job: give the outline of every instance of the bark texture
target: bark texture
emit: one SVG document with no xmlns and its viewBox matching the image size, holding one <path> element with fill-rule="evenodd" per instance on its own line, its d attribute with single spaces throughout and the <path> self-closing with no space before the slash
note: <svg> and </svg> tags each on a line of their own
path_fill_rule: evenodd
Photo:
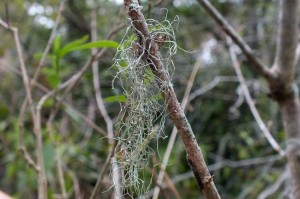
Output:
<svg viewBox="0 0 300 199">
<path fill-rule="evenodd" d="M 213 178 L 210 174 L 205 162 L 200 148 L 195 138 L 194 134 L 188 121 L 177 99 L 176 95 L 174 91 L 171 83 L 162 63 L 158 57 L 158 51 L 162 41 L 158 42 L 157 37 L 151 37 L 150 33 L 147 26 L 145 19 L 141 11 L 141 9 L 138 5 L 137 1 L 126 0 L 124 5 L 128 7 L 128 14 L 132 22 L 133 26 L 139 38 L 139 43 L 142 47 L 143 54 L 143 59 L 148 62 L 154 75 L 155 75 L 157 80 L 157 84 L 162 90 L 162 94 L 164 98 L 170 118 L 172 119 L 185 146 L 188 162 L 192 169 L 198 184 L 207 199 L 219 199 L 220 197 L 218 192 L 213 182 Z"/>
</svg>

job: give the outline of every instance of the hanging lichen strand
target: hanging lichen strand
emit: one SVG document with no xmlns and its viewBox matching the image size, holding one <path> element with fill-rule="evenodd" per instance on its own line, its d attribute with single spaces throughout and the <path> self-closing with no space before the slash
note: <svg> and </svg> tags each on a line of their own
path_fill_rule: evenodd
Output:
<svg viewBox="0 0 300 199">
<path fill-rule="evenodd" d="M 120 44 L 115 57 L 115 65 L 118 70 L 115 80 L 118 79 L 125 95 L 127 100 L 122 106 L 122 110 L 119 117 L 117 138 L 119 142 L 116 153 L 117 163 L 121 170 L 122 185 L 124 192 L 134 192 L 139 195 L 146 190 L 144 181 L 141 176 L 142 171 L 148 163 L 149 157 L 153 151 L 149 146 L 150 141 L 164 136 L 163 130 L 166 112 L 166 107 L 162 98 L 161 93 L 162 88 L 158 88 L 157 83 L 158 79 L 152 74 L 147 58 L 148 54 L 141 41 L 146 41 L 147 38 L 142 38 L 134 28 L 131 21 Z M 177 47 L 175 40 L 175 33 L 172 25 L 177 19 L 171 22 L 166 19 L 161 22 L 151 19 L 147 20 L 148 27 L 151 33 L 150 36 L 152 39 L 160 36 L 164 36 L 164 45 L 160 46 L 162 53 L 159 58 L 162 62 L 170 80 L 173 72 L 174 66 L 170 57 L 176 53 Z M 133 34 L 129 33 L 131 29 Z"/>
</svg>

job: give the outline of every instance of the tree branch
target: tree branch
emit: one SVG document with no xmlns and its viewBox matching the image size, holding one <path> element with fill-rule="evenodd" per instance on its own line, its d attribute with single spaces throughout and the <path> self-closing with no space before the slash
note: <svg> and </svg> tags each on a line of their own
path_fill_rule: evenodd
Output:
<svg viewBox="0 0 300 199">
<path fill-rule="evenodd" d="M 105 122 L 107 130 L 107 134 L 109 145 L 109 154 L 105 163 L 100 173 L 96 184 L 93 190 L 92 194 L 90 198 L 92 199 L 96 198 L 97 195 L 100 190 L 101 183 L 104 176 L 105 172 L 108 167 L 109 163 L 114 160 L 115 157 L 113 157 L 116 144 L 116 142 L 114 139 L 113 126 L 113 122 L 108 113 L 105 106 L 102 96 L 100 83 L 98 63 L 98 60 L 94 60 L 92 63 L 93 82 L 94 86 L 96 102 L 97 102 L 97 106 Z M 117 197 L 121 195 L 120 180 L 119 182 L 120 176 L 120 170 L 117 164 L 116 163 L 116 168 L 112 171 L 112 175 L 115 183 L 114 192 L 115 197 Z M 91 40 L 96 42 L 97 38 L 97 13 L 95 9 L 92 9 L 91 14 Z M 96 55 L 97 53 L 97 49 L 93 47 L 91 51 L 92 55 Z"/>
<path fill-rule="evenodd" d="M 160 171 L 157 178 L 156 183 L 157 184 L 154 191 L 153 198 L 151 199 L 157 199 L 159 195 L 160 190 L 160 186 L 159 186 L 162 182 L 169 159 L 171 153 L 177 136 L 177 130 L 175 126 L 174 126 L 172 130 L 171 136 L 169 139 L 169 140 L 166 151 L 164 155 L 163 161 L 161 165 Z M 188 103 L 191 89 L 193 85 L 198 71 L 201 65 L 201 58 L 199 57 L 194 65 L 192 72 L 191 72 L 189 80 L 186 87 L 183 99 L 181 105 L 182 109 L 185 110 Z"/>
<path fill-rule="evenodd" d="M 6 23 L 0 18 L 0 26 L 1 26 L 8 30 L 12 32 L 14 39 L 16 47 L 19 63 L 20 61 L 20 67 L 21 71 L 26 94 L 26 99 L 28 100 L 32 119 L 33 121 L 34 128 L 33 130 L 36 137 L 36 143 L 37 151 L 36 149 L 37 157 L 36 169 L 38 172 L 38 198 L 43 198 L 47 199 L 47 179 L 45 171 L 43 155 L 42 153 L 43 145 L 42 135 L 40 130 L 39 127 L 39 122 L 37 117 L 37 113 L 35 112 L 32 95 L 31 85 L 29 79 L 29 78 L 23 57 L 23 54 L 20 40 L 18 30 L 17 28 L 13 27 Z M 34 165 L 30 163 L 33 163 L 30 159 L 25 153 L 25 159 L 32 165 Z M 23 152 L 25 152 L 26 151 L 24 149 Z"/>
<path fill-rule="evenodd" d="M 285 152 L 283 151 L 278 143 L 274 138 L 266 126 L 256 108 L 254 103 L 247 86 L 241 70 L 240 68 L 240 64 L 238 62 L 236 54 L 234 50 L 232 42 L 230 38 L 229 39 L 228 37 L 227 42 L 229 46 L 229 51 L 233 66 L 237 76 L 242 87 L 242 91 L 248 105 L 253 116 L 262 132 L 270 144 L 273 148 L 275 150 L 282 156 L 284 157 L 285 156 Z"/>
<path fill-rule="evenodd" d="M 238 45 L 247 58 L 253 65 L 255 68 L 259 73 L 261 75 L 269 79 L 273 76 L 272 75 L 268 67 L 260 60 L 259 60 L 250 47 L 239 35 L 229 23 L 215 7 L 211 4 L 209 0 L 198 0 L 198 2 L 211 16 L 222 28 L 227 35 L 233 40 L 236 45 Z"/>
<path fill-rule="evenodd" d="M 279 29 L 277 39 L 276 57 L 273 65 L 272 70 L 279 81 L 276 85 L 281 84 L 284 90 L 288 89 L 289 91 L 294 78 L 295 70 L 295 58 L 296 50 L 298 35 L 298 22 L 297 18 L 298 12 L 297 13 L 298 4 L 298 0 L 292 0 L 284 1 L 286 0 L 281 0 L 279 5 L 280 9 L 279 18 Z M 270 85 L 273 87 L 275 86 Z"/>
<path fill-rule="evenodd" d="M 218 192 L 213 182 L 213 178 L 210 174 L 206 165 L 203 155 L 199 146 L 189 123 L 178 101 L 167 73 L 164 68 L 163 64 L 159 58 L 158 54 L 159 44 L 152 38 L 150 38 L 150 33 L 147 26 L 146 21 L 141 11 L 141 7 L 139 6 L 137 1 L 129 0 L 125 0 L 124 3 L 129 7 L 128 14 L 131 20 L 133 28 L 137 31 L 137 33 L 140 38 L 140 44 L 145 51 L 144 52 L 143 59 L 148 62 L 153 73 L 156 77 L 157 81 L 156 82 L 161 91 L 167 107 L 168 113 L 170 117 L 174 123 L 183 142 L 187 153 L 187 159 L 192 169 L 199 186 L 207 199 L 219 199 L 220 197 Z"/>
</svg>

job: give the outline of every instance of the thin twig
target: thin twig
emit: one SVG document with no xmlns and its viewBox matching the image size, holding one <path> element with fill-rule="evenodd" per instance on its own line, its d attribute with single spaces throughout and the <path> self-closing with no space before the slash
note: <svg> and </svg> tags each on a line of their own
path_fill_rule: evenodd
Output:
<svg viewBox="0 0 300 199">
<path fill-rule="evenodd" d="M 64 7 L 66 0 L 61 0 L 61 1 L 57 15 L 56 19 L 49 38 L 45 49 L 43 52 L 43 53 L 38 65 L 33 77 L 31 81 L 31 84 L 33 84 L 36 80 L 37 79 L 41 69 L 44 64 L 46 58 L 49 52 L 55 37 L 57 33 L 56 34 L 58 27 L 59 23 L 61 19 L 62 13 L 64 9 Z"/>
<path fill-rule="evenodd" d="M 98 65 L 98 60 L 94 60 L 92 63 L 93 81 L 94 88 L 95 92 L 96 102 L 97 100 L 97 106 L 106 124 L 109 142 L 112 143 L 113 141 L 113 123 L 105 107 L 105 105 L 102 97 L 100 81 Z M 96 18 L 96 14 L 95 10 L 92 10 L 92 14 L 91 31 L 92 29 L 91 35 L 91 39 L 92 41 L 96 41 L 97 39 L 97 31 L 96 27 L 97 23 Z M 96 48 L 92 48 L 91 52 L 93 56 L 95 56 L 97 52 L 97 50 Z"/>
<path fill-rule="evenodd" d="M 19 150 L 22 152 L 25 159 L 29 165 L 30 166 L 34 168 L 38 173 L 39 171 L 39 169 L 36 163 L 28 152 L 24 144 L 24 120 L 27 103 L 23 103 L 21 107 L 19 116 L 18 120 L 19 126 Z"/>
<path fill-rule="evenodd" d="M 112 147 L 112 149 L 107 157 L 106 161 L 105 161 L 104 165 L 103 165 L 97 180 L 97 182 L 94 188 L 91 196 L 90 199 L 94 199 L 96 198 L 98 194 L 101 189 L 101 184 L 106 171 L 109 166 L 114 155 L 114 150 L 116 146 L 116 142 L 115 141 Z"/>
<path fill-rule="evenodd" d="M 274 138 L 266 126 L 256 108 L 252 98 L 249 91 L 242 73 L 240 67 L 240 65 L 237 59 L 236 53 L 235 53 L 233 45 L 230 38 L 228 36 L 227 39 L 227 43 L 228 41 L 230 55 L 233 65 L 234 69 L 236 73 L 240 83 L 243 88 L 243 93 L 245 97 L 247 103 L 253 116 L 255 119 L 259 127 L 263 133 L 274 150 L 276 150 L 280 155 L 285 156 L 285 152 L 282 150 L 280 146 Z"/>
<path fill-rule="evenodd" d="M 30 110 L 32 119 L 33 121 L 34 127 L 33 127 L 36 138 L 37 151 L 37 157 L 38 179 L 38 197 L 41 198 L 46 199 L 47 197 L 47 179 L 46 177 L 44 163 L 42 151 L 43 151 L 43 142 L 42 137 L 41 130 L 39 126 L 40 121 L 37 120 L 37 113 L 36 113 L 34 108 L 31 90 L 31 85 L 29 79 L 29 78 L 23 57 L 23 54 L 21 45 L 18 32 L 18 29 L 14 27 L 11 27 L 1 19 L 0 20 L 0 25 L 13 33 L 15 43 L 17 51 L 18 59 L 19 59 L 23 82 L 25 89 L 26 93 L 26 97 L 29 103 Z"/>
<path fill-rule="evenodd" d="M 190 94 L 189 99 L 190 102 L 194 100 L 199 96 L 202 95 L 211 90 L 215 87 L 221 82 L 236 82 L 239 80 L 236 77 L 232 76 L 215 76 L 213 80 L 206 85 L 194 91 Z"/>
<path fill-rule="evenodd" d="M 166 183 L 168 185 L 169 189 L 173 194 L 175 199 L 181 199 L 180 195 L 176 189 L 176 187 L 174 185 L 173 181 L 172 181 L 167 173 L 165 173 Z"/>
<path fill-rule="evenodd" d="M 70 170 L 68 170 L 68 172 L 72 179 L 73 183 L 73 189 L 75 194 L 75 198 L 78 199 L 84 198 L 82 196 L 81 198 L 80 189 L 79 181 L 76 175 Z"/>
<path fill-rule="evenodd" d="M 80 116 L 83 121 L 95 130 L 100 134 L 104 136 L 107 136 L 107 132 L 100 127 L 91 120 L 69 103 L 62 98 L 58 96 L 55 96 L 55 98 L 58 102 L 59 101 L 65 106 L 73 111 Z M 37 82 L 34 82 L 34 85 L 46 94 L 50 92 L 50 90 L 41 84 Z M 14 68 L 9 66 L 4 68 L 5 69 L 16 74 L 21 76 L 21 72 L 17 70 L 13 69 Z M 23 111 L 21 111 L 20 116 L 22 112 Z M 30 80 L 31 82 L 33 81 L 31 80 Z M 21 121 L 21 119 L 18 120 Z M 22 120 L 24 120 L 23 118 Z M 21 123 L 20 124 L 21 126 Z"/>
<path fill-rule="evenodd" d="M 64 172 L 62 163 L 58 148 L 58 143 L 54 143 L 54 153 L 56 164 L 56 168 L 58 176 L 59 183 L 62 195 L 62 199 L 66 199 L 68 198 L 65 183 Z"/>
<path fill-rule="evenodd" d="M 264 164 L 269 163 L 274 163 L 274 162 L 282 160 L 284 158 L 280 155 L 273 155 L 271 156 L 261 157 L 249 159 L 235 161 L 224 159 L 221 161 L 215 164 L 209 165 L 208 167 L 211 172 L 227 167 L 234 168 L 250 167 L 252 166 Z M 183 173 L 176 176 L 171 179 L 174 184 L 188 179 L 193 178 L 193 173 L 194 172 L 190 171 L 189 172 Z M 146 194 L 141 197 L 145 198 L 151 198 L 154 192 L 154 188 Z M 162 183 L 160 187 L 165 188 L 168 186 L 164 183 Z"/>
<path fill-rule="evenodd" d="M 99 109 L 100 113 L 104 119 L 107 129 L 107 134 L 109 145 L 109 155 L 107 160 L 103 168 L 100 173 L 99 177 L 95 186 L 93 192 L 91 196 L 91 199 L 95 198 L 99 191 L 102 179 L 107 168 L 111 158 L 113 158 L 115 146 L 114 136 L 113 129 L 113 122 L 108 113 L 105 107 L 101 92 L 100 79 L 99 75 L 98 62 L 96 58 L 92 63 L 93 82 L 94 86 L 96 100 L 98 109 Z M 97 14 L 95 9 L 92 9 L 91 16 L 91 40 L 96 42 L 97 38 Z M 117 180 L 114 180 L 115 186 L 114 185 L 115 192 L 114 194 L 116 197 L 121 196 L 121 188 L 120 183 L 118 179 L 120 179 L 120 172 L 118 168 L 115 168 L 112 172 L 113 179 Z M 120 26 L 113 30 L 109 35 L 114 34 L 122 28 L 124 26 Z M 91 52 L 93 57 L 97 54 L 97 50 L 96 48 L 92 48 Z"/>
<path fill-rule="evenodd" d="M 268 198 L 277 191 L 284 182 L 284 181 L 288 179 L 289 173 L 288 175 L 288 171 L 284 171 L 278 178 L 275 183 L 272 183 L 268 188 L 264 189 L 264 191 L 259 194 L 257 198 L 260 199 L 264 199 Z"/>
</svg>

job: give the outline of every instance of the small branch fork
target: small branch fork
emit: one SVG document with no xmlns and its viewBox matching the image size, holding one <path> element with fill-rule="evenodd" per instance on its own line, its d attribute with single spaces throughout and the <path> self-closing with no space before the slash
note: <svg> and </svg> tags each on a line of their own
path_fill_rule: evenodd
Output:
<svg viewBox="0 0 300 199">
<path fill-rule="evenodd" d="M 298 34 L 297 33 L 297 14 L 298 0 L 294 0 L 286 1 L 282 0 L 280 1 L 279 32 L 277 39 L 277 43 L 276 54 L 273 66 L 270 68 L 263 63 L 255 54 L 251 48 L 239 35 L 219 11 L 211 4 L 209 0 L 197 0 L 199 4 L 200 4 L 231 39 L 239 47 L 243 53 L 252 64 L 257 73 L 263 77 L 269 82 L 270 92 L 269 96 L 280 103 L 294 95 L 293 80 L 295 69 L 295 54 Z"/>
<path fill-rule="evenodd" d="M 146 21 L 141 11 L 141 7 L 139 6 L 137 1 L 125 0 L 124 2 L 128 9 L 128 14 L 132 22 L 132 26 L 137 32 L 138 36 L 141 38 L 139 42 L 143 49 L 146 49 L 145 56 L 143 56 L 143 59 L 148 62 L 153 73 L 156 77 L 158 86 L 163 89 L 162 92 L 165 102 L 167 106 L 168 113 L 170 117 L 174 123 L 183 142 L 185 146 L 187 154 L 187 159 L 190 165 L 195 176 L 199 186 L 207 199 L 219 199 L 220 197 L 218 192 L 215 186 L 206 164 L 203 157 L 201 150 L 195 138 L 194 134 L 188 121 L 179 103 L 175 93 L 169 79 L 167 74 L 161 61 L 158 57 L 158 51 L 161 44 L 156 41 L 155 39 L 150 37 L 150 33 L 147 26 Z"/>
</svg>

